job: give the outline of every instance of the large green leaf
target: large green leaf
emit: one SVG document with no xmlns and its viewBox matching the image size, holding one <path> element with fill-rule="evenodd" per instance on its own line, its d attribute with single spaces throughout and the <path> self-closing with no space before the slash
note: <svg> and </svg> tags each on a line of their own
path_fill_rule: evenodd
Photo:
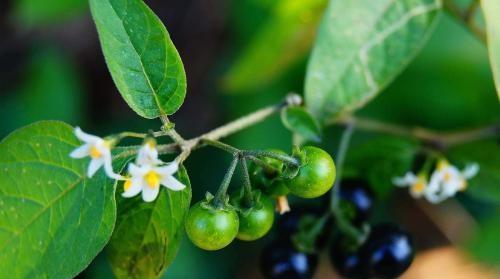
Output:
<svg viewBox="0 0 500 279">
<path fill-rule="evenodd" d="M 121 94 L 131 108 L 140 115 L 146 118 L 155 118 L 164 114 L 172 114 L 177 111 L 184 101 L 186 90 L 186 77 L 181 59 L 164 25 L 160 20 L 142 0 L 90 0 L 91 11 L 96 24 L 105 58 L 114 81 Z"/>
<path fill-rule="evenodd" d="M 494 141 L 485 141 L 479 142 L 471 143 L 453 148 L 449 151 L 448 155 L 452 163 L 464 166 L 468 163 L 475 162 L 479 164 L 480 168 L 478 174 L 469 181 L 467 189 L 465 193 L 479 199 L 490 202 L 500 204 L 500 146 Z"/>
<path fill-rule="evenodd" d="M 368 180 L 373 189 L 379 197 L 386 197 L 395 187 L 392 183 L 392 177 L 399 176 L 410 170 L 413 160 L 420 147 L 416 142 L 400 138 L 390 137 L 385 136 L 370 140 L 351 147 L 348 152 L 346 159 L 346 175 L 360 177 Z"/>
<path fill-rule="evenodd" d="M 87 160 L 76 160 L 69 157 L 70 152 L 81 143 L 73 135 L 73 128 L 61 122 L 51 121 L 44 121 L 27 126 L 14 132 L 3 140 L 0 145 L 0 273 L 11 278 L 71 278 L 84 269 L 105 245 L 111 236 L 116 216 L 114 181 L 108 179 L 101 170 L 91 180 L 86 177 Z"/>
<path fill-rule="evenodd" d="M 269 82 L 277 77 L 302 58 L 304 58 L 311 48 L 319 21 L 327 3 L 327 0 L 305 0 L 301 1 L 291 0 L 278 1 L 274 9 L 272 15 L 264 25 L 260 27 L 258 32 L 251 40 L 238 57 L 224 78 L 224 85 L 229 92 L 242 92 L 242 90 L 253 89 Z M 247 92 L 258 92 L 256 91 L 244 91 Z"/>
<path fill-rule="evenodd" d="M 114 273 L 119 278 L 159 278 L 177 254 L 182 237 L 184 233 L 183 224 L 185 216 L 189 208 L 191 197 L 191 188 L 188 175 L 184 167 L 181 167 L 178 173 L 179 180 L 188 186 L 182 191 L 173 191 L 162 188 L 157 199 L 151 203 L 145 203 L 140 196 L 130 199 L 119 198 L 117 223 L 116 229 L 106 250 Z"/>
<path fill-rule="evenodd" d="M 486 23 L 487 31 L 488 50 L 489 52 L 490 62 L 493 73 L 495 83 L 497 90 L 498 97 L 500 98 L 500 16 L 499 18 L 500 10 L 500 1 L 496 0 L 482 0 L 481 2 L 484 15 Z"/>
<path fill-rule="evenodd" d="M 439 0 L 352 0 L 348 1 L 331 1 L 323 19 L 309 63 L 306 77 L 305 92 L 306 104 L 314 115 L 323 123 L 328 122 L 340 114 L 351 111 L 362 106 L 383 89 L 410 61 L 416 54 L 428 37 L 437 18 L 441 5 Z"/>
<path fill-rule="evenodd" d="M 55 23 L 69 19 L 72 17 L 83 13 L 87 7 L 85 0 L 46 0 L 42 1 L 38 0 L 13 0 L 13 12 L 15 19 L 24 25 L 30 27 L 38 25 L 43 25 Z"/>
</svg>

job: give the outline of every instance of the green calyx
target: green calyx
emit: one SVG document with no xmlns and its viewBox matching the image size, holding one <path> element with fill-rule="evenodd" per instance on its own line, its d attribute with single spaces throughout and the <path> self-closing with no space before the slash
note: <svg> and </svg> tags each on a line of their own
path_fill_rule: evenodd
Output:
<svg viewBox="0 0 500 279">
<path fill-rule="evenodd" d="M 223 211 L 230 211 L 236 209 L 229 203 L 230 197 L 226 194 L 221 197 L 223 198 L 218 198 L 209 192 L 206 192 L 205 197 L 206 198 L 199 203 L 201 207 L 210 211 L 213 212 L 222 210 Z"/>
</svg>

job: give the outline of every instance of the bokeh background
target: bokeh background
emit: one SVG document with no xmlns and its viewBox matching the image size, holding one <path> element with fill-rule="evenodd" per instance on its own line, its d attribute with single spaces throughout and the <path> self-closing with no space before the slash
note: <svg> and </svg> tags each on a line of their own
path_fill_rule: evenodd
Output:
<svg viewBox="0 0 500 279">
<path fill-rule="evenodd" d="M 184 62 L 188 80 L 188 90 L 185 103 L 172 118 L 181 134 L 187 137 L 194 136 L 263 106 L 277 102 L 290 91 L 301 93 L 308 54 L 322 6 L 315 4 L 302 9 L 300 0 L 150 0 L 146 1 L 164 22 Z M 125 130 L 142 131 L 159 127 L 160 121 L 140 119 L 125 103 L 117 91 L 107 70 L 86 0 L 1 0 L 0 6 L 0 138 L 25 124 L 44 119 L 59 119 L 101 135 Z M 500 122 L 500 109 L 489 68 L 486 48 L 453 19 L 443 13 L 431 40 L 410 66 L 378 97 L 356 114 L 394 123 L 431 128 L 440 131 L 469 128 Z M 394 220 L 412 232 L 418 242 L 419 256 L 405 278 L 500 278 L 496 264 L 500 264 L 500 228 L 498 220 L 499 206 L 463 195 L 438 207 L 411 199 L 405 190 L 385 191 L 379 196 L 385 198 L 377 204 L 374 220 Z M 166 278 L 259 278 L 259 254 L 262 247 L 274 237 L 273 232 L 262 240 L 250 243 L 236 242 L 220 252 L 205 252 L 195 247 L 185 238 L 178 256 L 166 273 Z M 193 202 L 201 199 L 207 190 L 215 190 L 230 158 L 217 150 L 206 149 L 195 152 L 186 163 L 193 185 Z M 291 148 L 291 134 L 282 126 L 277 116 L 267 121 L 229 138 L 230 143 L 242 148 Z M 113 278 L 104 255 L 100 255 L 79 278 Z M 329 128 L 325 133 L 323 145 L 333 155 L 339 136 L 339 128 Z M 322 255 L 316 278 L 336 278 L 326 255 Z M 374 134 L 357 133 L 354 139 L 355 145 L 376 138 Z M 490 227 L 487 234 L 477 234 L 483 223 Z M 472 256 L 457 247 L 474 247 Z"/>
</svg>

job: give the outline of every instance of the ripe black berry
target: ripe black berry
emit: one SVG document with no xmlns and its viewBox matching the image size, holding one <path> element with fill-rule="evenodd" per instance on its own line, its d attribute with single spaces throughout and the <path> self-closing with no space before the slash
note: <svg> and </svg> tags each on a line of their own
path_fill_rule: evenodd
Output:
<svg viewBox="0 0 500 279">
<path fill-rule="evenodd" d="M 279 241 L 269 244 L 263 251 L 261 257 L 261 269 L 266 279 L 307 279 L 312 278 L 318 262 L 317 256 L 313 254 L 307 254 L 296 250 L 290 242 L 286 241 Z"/>
<path fill-rule="evenodd" d="M 350 220 L 353 225 L 357 226 L 361 225 L 368 220 L 371 214 L 374 201 L 373 198 L 373 194 L 368 186 L 364 180 L 354 179 L 349 179 L 343 181 L 339 190 L 340 204 L 344 214 Z"/>
<path fill-rule="evenodd" d="M 344 237 L 336 237 L 333 241 L 330 250 L 330 259 L 337 273 L 345 278 L 352 279 L 361 279 L 368 278 L 368 271 L 364 259 L 361 255 L 358 248 L 354 245 L 352 245 L 348 239 Z"/>
<path fill-rule="evenodd" d="M 373 227 L 369 237 L 363 246 L 363 253 L 362 257 L 366 260 L 367 266 L 373 276 L 377 278 L 396 278 L 409 268 L 414 258 L 414 251 L 413 242 L 411 236 L 393 224 L 380 224 Z"/>
</svg>

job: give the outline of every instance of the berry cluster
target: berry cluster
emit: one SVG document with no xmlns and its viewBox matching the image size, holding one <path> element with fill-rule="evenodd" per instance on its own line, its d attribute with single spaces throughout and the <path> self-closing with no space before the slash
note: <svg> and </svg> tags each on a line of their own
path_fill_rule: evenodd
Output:
<svg viewBox="0 0 500 279">
<path fill-rule="evenodd" d="M 335 166 L 333 160 L 329 154 L 320 148 L 307 146 L 294 151 L 292 158 L 282 151 L 238 152 L 216 196 L 208 194 L 206 199 L 197 203 L 189 210 L 185 224 L 187 235 L 195 245 L 206 250 L 216 250 L 226 247 L 236 238 L 247 241 L 259 239 L 270 230 L 274 221 L 274 207 L 272 197 L 282 197 L 289 193 L 302 198 L 313 198 L 323 195 L 331 188 L 335 179 Z M 248 186 L 230 196 L 226 195 L 226 190 L 231 176 L 238 161 L 241 162 Z M 247 159 L 253 162 L 249 171 L 246 164 Z"/>
<path fill-rule="evenodd" d="M 411 236 L 393 224 L 386 223 L 375 225 L 370 228 L 367 222 L 371 214 L 373 203 L 373 195 L 365 183 L 360 180 L 345 180 L 339 190 L 339 207 L 344 219 L 348 221 L 354 228 L 365 231 L 362 238 L 357 238 L 343 231 L 340 224 L 333 224 L 328 221 L 322 220 L 321 211 L 309 208 L 296 209 L 289 213 L 282 216 L 278 221 L 278 238 L 265 248 L 261 257 L 261 269 L 266 278 L 273 279 L 303 279 L 312 278 L 316 268 L 318 260 L 317 252 L 328 243 L 328 236 L 332 233 L 330 228 L 335 229 L 329 249 L 329 253 L 332 264 L 338 273 L 344 277 L 357 279 L 370 278 L 395 278 L 402 274 L 411 264 L 414 256 L 414 248 Z M 308 234 L 314 237 L 311 250 L 300 245 L 305 239 L 296 236 L 304 235 L 304 231 L 312 227 L 307 225 L 311 220 L 322 221 L 323 227 L 318 233 Z"/>
</svg>

